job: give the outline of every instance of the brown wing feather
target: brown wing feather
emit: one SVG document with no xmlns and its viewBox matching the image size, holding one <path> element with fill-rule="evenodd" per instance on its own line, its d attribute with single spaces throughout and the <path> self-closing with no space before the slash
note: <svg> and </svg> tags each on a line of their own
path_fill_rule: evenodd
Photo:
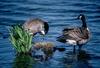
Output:
<svg viewBox="0 0 100 68">
<path fill-rule="evenodd" d="M 82 28 L 74 28 L 72 29 L 73 28 L 69 29 L 63 31 L 63 35 L 70 37 L 71 37 L 71 39 L 78 41 L 80 41 L 82 39 L 87 39 L 88 37 L 88 30 L 85 28 L 86 29 Z"/>
</svg>

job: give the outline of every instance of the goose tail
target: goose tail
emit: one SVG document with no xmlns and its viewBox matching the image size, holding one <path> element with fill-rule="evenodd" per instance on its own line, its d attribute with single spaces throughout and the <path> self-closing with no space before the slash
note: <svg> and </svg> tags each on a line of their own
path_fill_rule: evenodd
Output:
<svg viewBox="0 0 100 68">
<path fill-rule="evenodd" d="M 57 36 L 57 41 L 64 43 L 66 43 L 66 40 L 63 35 L 58 37 Z"/>
</svg>

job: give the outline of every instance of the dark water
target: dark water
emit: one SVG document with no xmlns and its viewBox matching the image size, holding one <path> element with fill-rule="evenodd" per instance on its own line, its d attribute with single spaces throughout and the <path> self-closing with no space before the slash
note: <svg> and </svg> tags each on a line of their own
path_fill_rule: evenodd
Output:
<svg viewBox="0 0 100 68">
<path fill-rule="evenodd" d="M 23 23 L 28 19 L 34 17 L 40 18 L 44 20 L 49 22 L 50 28 L 49 33 L 44 37 L 45 41 L 53 42 L 55 45 L 59 47 L 66 46 L 66 51 L 62 52 L 57 51 L 55 52 L 50 60 L 41 62 L 40 61 L 36 61 L 31 63 L 30 63 L 32 60 L 34 61 L 34 58 L 30 57 L 29 58 L 28 60 L 29 64 L 21 63 L 15 63 L 16 61 L 15 51 L 12 46 L 8 38 L 3 39 L 1 34 L 0 37 L 0 68 L 37 68 L 100 68 L 100 22 L 100 0 L 62 0 L 0 0 L 0 24 L 3 24 L 1 25 L 0 26 L 0 32 L 3 33 L 3 37 L 7 37 L 9 35 L 8 30 L 9 27 L 5 25 L 12 25 L 18 23 Z M 61 43 L 56 41 L 56 37 L 60 35 L 63 28 L 69 26 L 80 26 L 80 21 L 75 19 L 81 12 L 87 16 L 87 23 L 91 31 L 92 35 L 91 39 L 87 44 L 83 46 L 83 50 L 79 55 L 75 54 L 71 54 L 72 49 L 73 47 L 66 44 Z M 41 41 L 41 38 L 38 34 L 36 37 L 35 35 L 34 41 L 38 42 Z M 26 67 L 23 66 L 27 65 L 26 66 Z M 18 66 L 19 64 L 19 67 Z"/>
</svg>

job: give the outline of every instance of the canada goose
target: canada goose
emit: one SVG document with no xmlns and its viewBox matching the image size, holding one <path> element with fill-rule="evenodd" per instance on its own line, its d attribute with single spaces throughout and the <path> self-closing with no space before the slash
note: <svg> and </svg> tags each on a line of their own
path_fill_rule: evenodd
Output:
<svg viewBox="0 0 100 68">
<path fill-rule="evenodd" d="M 79 18 L 82 22 L 82 26 L 80 27 L 70 28 L 66 28 L 63 30 L 63 34 L 57 38 L 57 41 L 64 43 L 68 43 L 72 45 L 74 45 L 74 51 L 75 49 L 75 45 L 78 45 L 80 50 L 82 46 L 82 45 L 88 42 L 88 41 L 90 37 L 90 33 L 88 28 L 86 22 L 85 16 L 82 14 L 81 14 L 78 16 L 78 20 Z"/>
<path fill-rule="evenodd" d="M 29 31 L 30 33 L 30 34 L 34 35 L 38 33 L 41 33 L 39 34 L 44 35 L 48 33 L 49 27 L 48 23 L 42 20 L 43 19 L 34 18 L 36 19 L 32 19 L 27 21 L 23 24 L 23 27 L 24 29 Z"/>
</svg>

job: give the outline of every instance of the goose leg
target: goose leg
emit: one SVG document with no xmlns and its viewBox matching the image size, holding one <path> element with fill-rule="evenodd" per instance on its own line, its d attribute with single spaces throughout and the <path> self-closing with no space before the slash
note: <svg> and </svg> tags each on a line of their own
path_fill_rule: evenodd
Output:
<svg viewBox="0 0 100 68">
<path fill-rule="evenodd" d="M 77 52 L 76 51 L 75 45 L 74 44 L 73 53 Z"/>
<path fill-rule="evenodd" d="M 79 46 L 78 51 L 81 51 L 82 47 L 82 45 L 77 45 Z"/>
</svg>

